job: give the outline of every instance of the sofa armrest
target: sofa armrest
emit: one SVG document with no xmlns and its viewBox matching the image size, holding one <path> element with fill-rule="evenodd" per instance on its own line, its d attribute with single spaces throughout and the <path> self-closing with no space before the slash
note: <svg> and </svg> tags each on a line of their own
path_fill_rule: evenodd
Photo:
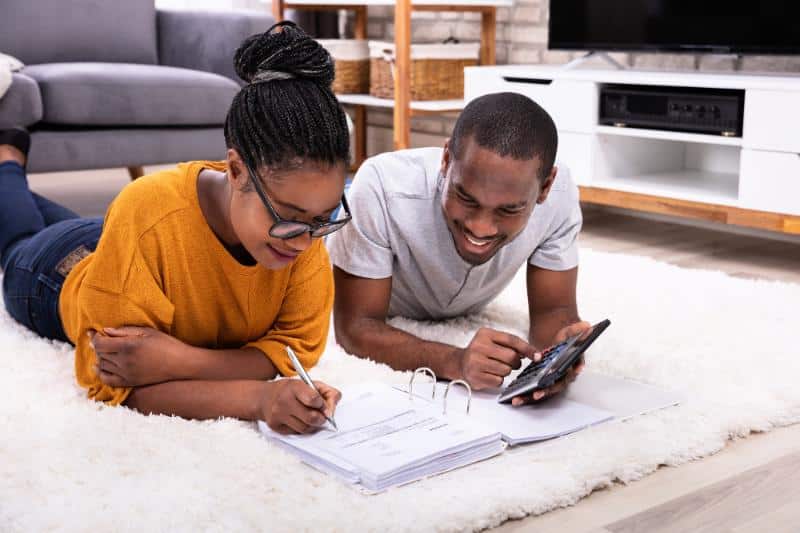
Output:
<svg viewBox="0 0 800 533">
<path fill-rule="evenodd" d="M 272 16 L 255 12 L 239 11 L 229 12 L 185 11 L 158 9 L 157 14 L 158 48 L 159 61 L 160 65 L 179 67 L 216 73 L 238 81 L 233 64 L 234 53 L 243 40 L 250 35 L 267 30 L 275 21 Z"/>
<path fill-rule="evenodd" d="M 14 72 L 12 76 L 12 82 L 6 93 L 0 99 L 0 128 L 15 126 L 31 126 L 43 119 L 43 103 L 39 86 L 35 80 L 23 73 Z"/>
</svg>

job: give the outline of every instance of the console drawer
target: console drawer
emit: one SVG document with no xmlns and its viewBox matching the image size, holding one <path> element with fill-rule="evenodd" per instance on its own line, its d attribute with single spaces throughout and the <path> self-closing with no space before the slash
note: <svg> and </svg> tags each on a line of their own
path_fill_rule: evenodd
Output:
<svg viewBox="0 0 800 533">
<path fill-rule="evenodd" d="M 746 90 L 745 97 L 743 133 L 743 144 L 746 148 L 786 152 L 800 152 L 800 93 L 766 90 Z"/>
<path fill-rule="evenodd" d="M 741 160 L 739 190 L 739 200 L 742 207 L 752 209 L 789 214 L 800 215 L 800 154 L 787 152 L 774 152 L 758 150 L 743 149 L 741 153 Z"/>
<path fill-rule="evenodd" d="M 488 72 L 479 67 L 465 69 L 465 97 L 467 101 L 489 93 L 504 92 L 515 92 L 529 97 L 545 109 L 552 117 L 558 130 L 589 133 L 593 131 L 598 118 L 597 85 L 593 82 L 553 79 L 543 74 L 539 76 L 536 72 L 524 76 L 517 72 Z"/>
<path fill-rule="evenodd" d="M 597 87 L 595 83 L 566 80 L 553 80 L 548 83 L 542 83 L 550 80 L 537 80 L 533 82 L 527 78 L 520 78 L 506 77 L 503 81 L 501 90 L 516 92 L 529 97 L 543 107 L 552 117 L 559 131 L 583 132 L 588 133 L 593 130 L 597 122 L 598 111 L 597 96 Z"/>
</svg>

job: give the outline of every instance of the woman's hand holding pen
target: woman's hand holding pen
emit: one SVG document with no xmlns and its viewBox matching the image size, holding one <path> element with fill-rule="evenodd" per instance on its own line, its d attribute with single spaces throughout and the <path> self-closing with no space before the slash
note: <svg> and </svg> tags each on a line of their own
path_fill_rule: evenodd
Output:
<svg viewBox="0 0 800 533">
<path fill-rule="evenodd" d="M 318 390 L 319 394 L 299 379 L 282 379 L 265 383 L 259 407 L 260 418 L 266 422 L 270 428 L 281 434 L 300 433 L 310 433 L 316 431 L 326 423 L 326 416 L 331 417 L 341 397 L 340 391 L 320 381 L 313 381 Z"/>
</svg>

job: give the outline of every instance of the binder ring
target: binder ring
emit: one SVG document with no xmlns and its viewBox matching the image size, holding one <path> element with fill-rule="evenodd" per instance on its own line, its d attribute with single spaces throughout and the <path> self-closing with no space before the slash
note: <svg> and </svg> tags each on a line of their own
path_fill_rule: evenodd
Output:
<svg viewBox="0 0 800 533">
<path fill-rule="evenodd" d="M 447 397 L 451 386 L 457 384 L 462 385 L 466 388 L 468 395 L 467 397 L 466 414 L 469 414 L 472 393 L 470 385 L 464 380 L 459 379 L 449 382 L 445 390 L 443 400 L 443 414 L 446 414 L 447 410 Z"/>
<path fill-rule="evenodd" d="M 437 379 L 435 374 L 431 368 L 425 367 L 420 367 L 415 370 L 410 378 L 409 383 L 408 390 L 409 396 L 409 400 L 413 400 L 413 384 L 416 377 L 418 373 L 428 374 L 433 380 L 431 400 L 435 398 L 436 387 L 436 383 Z"/>
</svg>

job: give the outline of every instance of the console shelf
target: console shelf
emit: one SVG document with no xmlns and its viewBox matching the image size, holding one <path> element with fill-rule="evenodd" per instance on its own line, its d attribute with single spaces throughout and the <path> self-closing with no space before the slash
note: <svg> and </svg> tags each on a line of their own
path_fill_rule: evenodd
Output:
<svg viewBox="0 0 800 533">
<path fill-rule="evenodd" d="M 736 174 L 719 173 L 685 170 L 678 172 L 669 172 L 649 174 L 640 174 L 603 180 L 598 179 L 593 183 L 593 187 L 643 194 L 649 194 L 665 198 L 679 199 L 725 205 L 738 205 L 738 183 Z"/>
<path fill-rule="evenodd" d="M 596 129 L 597 134 L 665 140 L 680 141 L 696 143 L 711 144 L 730 146 L 742 146 L 742 137 L 727 137 L 720 135 L 703 134 L 657 130 L 627 127 L 620 127 L 599 125 Z"/>
<path fill-rule="evenodd" d="M 569 70 L 546 66 L 504 66 L 500 67 L 473 67 L 465 69 L 465 101 L 493 92 L 514 91 L 530 97 L 544 107 L 553 117 L 559 132 L 558 161 L 569 166 L 581 190 L 581 201 L 585 202 L 800 235 L 800 76 L 651 72 L 630 70 L 584 69 Z M 744 123 L 741 137 L 602 125 L 598 123 L 600 92 L 603 85 L 610 84 L 744 90 Z"/>
</svg>

